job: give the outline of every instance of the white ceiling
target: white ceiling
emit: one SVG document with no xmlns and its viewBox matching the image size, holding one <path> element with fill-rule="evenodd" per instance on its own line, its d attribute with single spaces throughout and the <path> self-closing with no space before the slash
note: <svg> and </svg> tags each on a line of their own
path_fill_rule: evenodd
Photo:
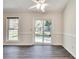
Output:
<svg viewBox="0 0 79 59">
<path fill-rule="evenodd" d="M 10 12 L 8 11 L 21 11 L 19 12 L 24 11 L 22 12 L 31 11 L 36 11 L 36 9 L 29 10 L 28 8 L 33 5 L 35 5 L 34 1 L 33 3 L 32 0 L 3 0 L 3 5 L 4 13 L 6 11 Z M 46 9 L 46 11 L 62 11 L 66 5 L 68 1 L 69 0 L 46 0 L 46 3 L 48 3 L 48 5 Z"/>
</svg>

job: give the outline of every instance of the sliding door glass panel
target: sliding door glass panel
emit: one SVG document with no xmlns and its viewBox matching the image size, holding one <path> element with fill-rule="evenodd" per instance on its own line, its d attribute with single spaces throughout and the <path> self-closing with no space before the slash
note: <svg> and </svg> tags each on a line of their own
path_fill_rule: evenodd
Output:
<svg viewBox="0 0 79 59">
<path fill-rule="evenodd" d="M 49 20 L 44 20 L 44 43 L 51 43 L 51 21 Z"/>
<path fill-rule="evenodd" d="M 11 40 L 18 40 L 18 19 L 14 18 L 11 19 L 10 17 L 8 20 L 9 22 L 8 28 L 9 26 L 8 33 L 9 31 L 8 35 L 8 39 Z"/>
<path fill-rule="evenodd" d="M 42 38 L 43 40 L 43 21 L 41 20 L 36 20 L 35 23 L 35 42 L 40 43 L 44 42 L 43 41 Z"/>
<path fill-rule="evenodd" d="M 51 32 L 50 34 L 51 30 L 51 21 L 45 20 L 35 20 L 35 42 L 38 43 L 51 43 Z"/>
</svg>

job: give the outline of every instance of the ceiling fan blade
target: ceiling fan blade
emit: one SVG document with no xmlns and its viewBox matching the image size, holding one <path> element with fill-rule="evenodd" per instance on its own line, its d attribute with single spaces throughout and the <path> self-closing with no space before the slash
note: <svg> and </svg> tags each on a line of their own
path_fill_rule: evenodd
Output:
<svg viewBox="0 0 79 59">
<path fill-rule="evenodd" d="M 41 6 L 41 4 L 37 4 L 29 8 L 30 9 L 37 8 L 39 10 Z"/>
<path fill-rule="evenodd" d="M 31 6 L 29 9 L 35 8 L 37 6 L 35 5 L 36 6 Z"/>
<path fill-rule="evenodd" d="M 37 4 L 36 8 L 39 10 L 41 6 L 41 4 Z"/>
<path fill-rule="evenodd" d="M 45 7 L 49 5 L 47 4 L 42 4 L 41 7 L 41 11 L 44 12 L 45 12 Z"/>
</svg>

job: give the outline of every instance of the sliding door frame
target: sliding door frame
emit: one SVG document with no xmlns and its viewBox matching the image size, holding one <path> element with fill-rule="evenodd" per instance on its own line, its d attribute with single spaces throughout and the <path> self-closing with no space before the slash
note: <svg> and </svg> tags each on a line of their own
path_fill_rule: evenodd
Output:
<svg viewBox="0 0 79 59">
<path fill-rule="evenodd" d="M 34 31 L 33 37 L 34 35 L 33 42 L 34 40 L 34 45 L 52 45 L 52 32 L 51 34 L 52 31 L 50 29 L 51 39 L 51 43 L 44 43 L 44 25 L 43 27 L 43 40 L 42 38 L 43 42 L 41 43 L 36 43 L 35 40 L 35 22 L 37 19 L 35 19 L 34 17 L 33 21 L 34 25 L 33 26 L 33 31 L 34 29 L 33 33 Z M 51 19 L 50 20 L 47 18 L 48 19 L 44 18 L 42 18 L 44 19 L 40 18 L 37 20 L 42 20 L 43 22 L 43 26 L 44 24 L 45 19 L 46 20 L 52 21 Z M 52 24 L 52 23 L 51 21 L 51 26 Z"/>
</svg>

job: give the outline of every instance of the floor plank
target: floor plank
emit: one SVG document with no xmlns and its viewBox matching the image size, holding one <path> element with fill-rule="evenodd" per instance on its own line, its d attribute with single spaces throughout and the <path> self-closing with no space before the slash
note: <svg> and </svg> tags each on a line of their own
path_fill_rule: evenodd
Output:
<svg viewBox="0 0 79 59">
<path fill-rule="evenodd" d="M 63 47 L 59 46 L 4 46 L 3 49 L 4 52 L 2 53 L 4 54 L 3 59 L 76 59 L 72 57 Z"/>
</svg>

